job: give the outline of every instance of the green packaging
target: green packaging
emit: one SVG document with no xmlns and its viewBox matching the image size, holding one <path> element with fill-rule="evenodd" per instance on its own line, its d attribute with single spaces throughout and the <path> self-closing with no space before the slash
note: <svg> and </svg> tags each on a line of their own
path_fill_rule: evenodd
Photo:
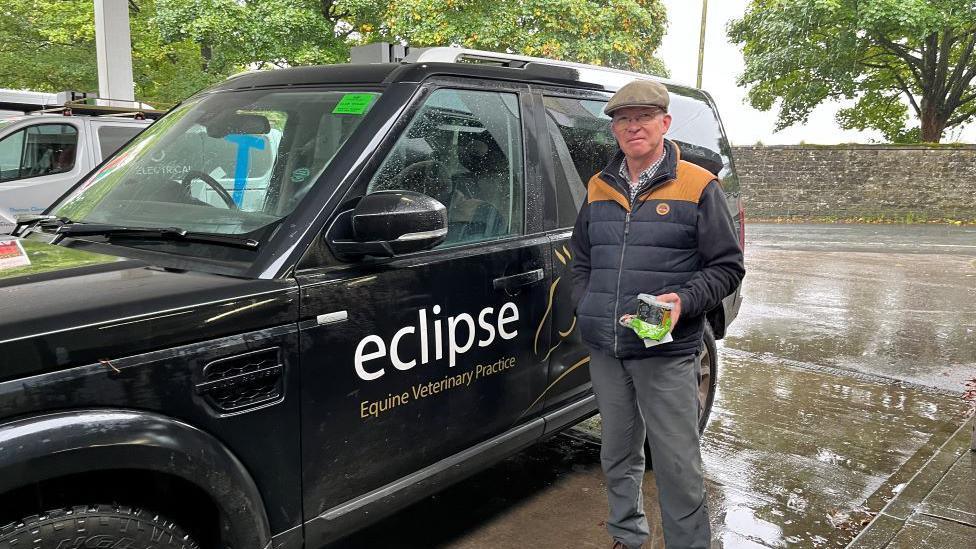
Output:
<svg viewBox="0 0 976 549">
<path fill-rule="evenodd" d="M 636 313 L 625 325 L 631 328 L 642 340 L 662 341 L 670 332 L 672 325 L 671 313 L 673 308 L 673 304 L 658 301 L 652 294 L 638 294 L 638 305 Z"/>
<path fill-rule="evenodd" d="M 630 326 L 641 339 L 650 339 L 659 341 L 669 333 L 671 326 L 670 314 L 661 324 L 651 324 L 635 316 L 630 321 Z"/>
</svg>

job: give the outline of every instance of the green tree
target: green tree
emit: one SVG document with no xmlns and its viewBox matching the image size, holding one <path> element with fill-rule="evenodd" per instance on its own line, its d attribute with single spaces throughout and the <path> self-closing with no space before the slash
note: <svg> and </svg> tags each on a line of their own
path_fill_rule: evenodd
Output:
<svg viewBox="0 0 976 549">
<path fill-rule="evenodd" d="M 366 40 L 382 39 L 402 41 L 418 47 L 450 45 L 567 60 L 663 75 L 667 75 L 666 66 L 652 54 L 661 43 L 666 25 L 666 12 L 660 0 L 474 0 L 399 0 L 390 2 L 377 28 L 365 20 L 360 25 Z"/>
<path fill-rule="evenodd" d="M 667 17 L 660 0 L 478 0 L 471 2 L 456 0 L 129 0 L 136 97 L 144 101 L 169 103 L 181 100 L 193 92 L 233 73 L 247 69 L 348 62 L 350 46 L 380 40 L 409 43 L 414 46 L 452 45 L 511 52 L 613 66 L 666 75 L 664 65 L 652 55 L 663 37 Z M 5 0 L 0 10 L 0 87 L 56 91 L 67 89 L 93 91 L 98 89 L 93 0 Z"/>
<path fill-rule="evenodd" d="M 4 0 L 0 13 L 0 87 L 46 91 L 78 90 L 83 91 L 97 91 L 98 83 L 94 19 L 94 2 L 90 0 Z M 188 40 L 163 40 L 156 23 L 155 4 L 150 0 L 130 1 L 130 18 L 135 96 L 142 101 L 165 104 L 179 101 L 198 89 L 222 78 L 222 74 L 206 71 L 199 44 Z"/>
<path fill-rule="evenodd" d="M 228 74 L 248 68 L 266 68 L 317 64 L 340 63 L 348 60 L 350 40 L 353 29 L 343 18 L 349 15 L 331 0 L 157 0 L 159 12 L 158 22 L 164 38 L 168 41 L 192 40 L 200 45 L 208 67 L 212 70 Z M 385 3 L 374 0 L 372 9 L 381 9 Z"/>
<path fill-rule="evenodd" d="M 751 85 L 748 96 L 752 106 L 767 111 L 779 100 L 778 129 L 804 122 L 814 107 L 827 100 L 856 98 L 856 105 L 838 112 L 838 123 L 846 129 L 878 129 L 891 141 L 940 141 L 945 130 L 966 124 L 976 116 L 976 4 L 971 0 L 752 0 L 743 17 L 729 24 L 728 36 L 743 48 L 745 71 L 739 78 L 739 85 Z"/>
<path fill-rule="evenodd" d="M 382 40 L 409 44 L 416 47 L 438 46 L 461 46 L 556 58 L 666 74 L 664 65 L 652 55 L 663 37 L 667 17 L 660 0 L 415 0 L 158 0 L 160 26 L 167 40 L 191 39 L 201 44 L 212 66 L 225 72 L 231 66 L 285 66 L 348 61 L 348 46 Z"/>
</svg>

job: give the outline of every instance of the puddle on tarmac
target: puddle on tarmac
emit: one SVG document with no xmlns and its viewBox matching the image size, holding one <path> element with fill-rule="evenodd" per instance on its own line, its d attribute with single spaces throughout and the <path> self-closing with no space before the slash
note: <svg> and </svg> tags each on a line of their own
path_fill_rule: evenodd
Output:
<svg viewBox="0 0 976 549">
<path fill-rule="evenodd" d="M 904 467 L 906 463 L 922 464 L 951 434 L 960 423 L 965 407 L 959 398 L 895 384 L 769 364 L 740 354 L 723 353 L 718 397 L 702 448 L 708 481 L 715 486 L 709 493 L 715 534 L 725 547 L 741 547 L 744 541 L 769 547 L 843 547 L 859 531 L 869 512 L 877 512 L 918 467 Z"/>
</svg>

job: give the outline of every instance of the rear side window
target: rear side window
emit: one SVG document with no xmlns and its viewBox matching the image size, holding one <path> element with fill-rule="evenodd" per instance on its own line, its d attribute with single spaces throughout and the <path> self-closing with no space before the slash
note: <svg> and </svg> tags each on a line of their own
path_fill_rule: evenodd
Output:
<svg viewBox="0 0 976 549">
<path fill-rule="evenodd" d="M 102 159 L 106 158 L 116 151 L 144 128 L 140 126 L 100 126 L 97 130 L 97 135 Z"/>
<path fill-rule="evenodd" d="M 559 227 L 572 226 L 586 194 L 586 185 L 591 177 L 602 170 L 618 150 L 617 144 L 610 130 L 610 118 L 602 112 L 606 102 L 556 97 L 544 97 L 552 157 L 555 172 L 555 192 L 557 199 L 557 223 Z"/>
<path fill-rule="evenodd" d="M 720 179 L 726 192 L 737 192 L 740 185 L 733 169 L 729 144 L 723 135 L 715 112 L 703 98 L 694 96 L 680 89 L 671 89 L 670 110 L 673 119 L 671 127 L 666 137 L 678 143 L 681 148 L 682 159 L 695 163 L 715 173 Z"/>
<path fill-rule="evenodd" d="M 438 89 L 431 94 L 420 109 L 368 185 L 367 192 L 382 190 L 411 190 L 434 198 L 444 204 L 448 213 L 448 235 L 441 247 L 490 240 L 523 233 L 523 152 L 520 117 L 517 94 L 511 93 L 442 89 Z"/>
<path fill-rule="evenodd" d="M 68 124 L 40 124 L 23 129 L 4 138 L 0 143 L 0 182 L 67 172 L 74 167 L 77 150 L 78 133 L 75 127 Z"/>
<path fill-rule="evenodd" d="M 585 196 L 585 186 L 590 177 L 602 170 L 619 149 L 610 129 L 610 118 L 602 112 L 607 102 L 547 96 L 543 99 L 546 107 L 555 176 L 558 227 L 573 226 L 576 214 Z M 680 89 L 671 89 L 670 110 L 673 121 L 667 137 L 679 145 L 683 159 L 704 167 L 718 176 L 727 192 L 738 192 L 739 184 L 733 168 L 730 147 L 722 132 L 716 114 L 702 96 L 693 95 Z"/>
</svg>

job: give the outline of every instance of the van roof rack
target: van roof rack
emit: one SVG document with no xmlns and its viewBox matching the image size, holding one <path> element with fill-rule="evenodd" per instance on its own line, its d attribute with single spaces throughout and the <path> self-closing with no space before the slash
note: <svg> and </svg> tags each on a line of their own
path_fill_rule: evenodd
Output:
<svg viewBox="0 0 976 549">
<path fill-rule="evenodd" d="M 138 119 L 156 119 L 163 115 L 166 111 L 157 109 L 150 105 L 136 101 L 99 98 L 89 93 L 70 91 L 55 93 L 36 92 L 13 90 L 0 90 L 0 110 L 19 111 L 28 114 L 61 114 L 67 116 L 78 114 L 94 116 L 127 117 Z"/>
<path fill-rule="evenodd" d="M 162 116 L 166 111 L 152 108 L 148 105 L 135 101 L 123 100 L 93 99 L 89 98 L 65 102 L 62 106 L 53 107 L 29 111 L 28 114 L 61 114 L 68 116 L 79 114 L 92 116 L 115 117 L 121 118 L 130 117 L 138 120 L 147 119 L 155 120 Z M 131 103 L 131 106 L 122 106 L 118 103 Z"/>
<path fill-rule="evenodd" d="M 402 61 L 406 63 L 418 63 L 435 62 L 484 64 L 530 70 L 537 70 L 539 66 L 552 67 L 561 67 L 575 70 L 578 80 L 603 84 L 622 85 L 636 79 L 653 80 L 675 85 L 681 85 L 667 79 L 645 74 L 602 66 L 536 57 L 463 48 L 447 47 L 433 47 L 429 48 L 414 48 Z"/>
</svg>

